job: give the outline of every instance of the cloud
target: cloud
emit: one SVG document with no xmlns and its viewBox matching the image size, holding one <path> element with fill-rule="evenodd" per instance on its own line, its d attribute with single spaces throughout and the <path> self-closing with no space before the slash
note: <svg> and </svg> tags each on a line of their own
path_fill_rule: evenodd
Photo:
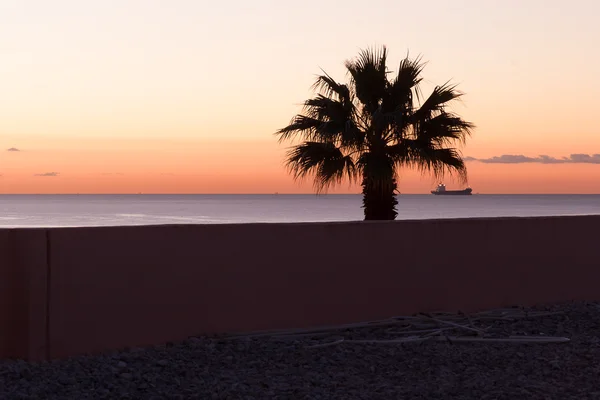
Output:
<svg viewBox="0 0 600 400">
<path fill-rule="evenodd" d="M 600 154 L 594 154 L 590 155 L 586 154 L 571 154 L 570 157 L 571 162 L 578 163 L 585 163 L 600 164 Z"/>
<path fill-rule="evenodd" d="M 530 157 L 523 155 L 503 155 L 499 156 L 495 156 L 487 159 L 479 159 L 480 162 L 487 163 L 500 163 L 504 164 L 527 163 L 560 163 L 560 160 L 552 157 L 543 155 L 538 157 Z"/>
<path fill-rule="evenodd" d="M 8 149 L 7 150 L 7 151 L 12 152 L 19 152 L 20 150 L 18 148 L 12 147 Z"/>
<path fill-rule="evenodd" d="M 490 164 L 515 164 L 530 163 L 553 164 L 559 164 L 568 163 L 579 164 L 583 163 L 592 164 L 600 164 L 600 154 L 571 154 L 570 156 L 558 158 L 546 155 L 542 155 L 535 157 L 531 157 L 523 155 L 503 155 L 480 159 L 469 157 L 465 157 L 465 161 L 477 161 Z"/>
<path fill-rule="evenodd" d="M 59 173 L 57 172 L 46 172 L 48 173 L 44 173 L 34 174 L 34 176 L 45 177 L 55 177 L 59 175 Z"/>
</svg>

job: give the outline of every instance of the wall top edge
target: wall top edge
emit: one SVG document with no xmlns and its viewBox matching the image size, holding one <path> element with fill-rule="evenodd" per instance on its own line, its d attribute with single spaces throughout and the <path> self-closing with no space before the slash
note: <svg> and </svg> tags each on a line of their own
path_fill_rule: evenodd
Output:
<svg viewBox="0 0 600 400">
<path fill-rule="evenodd" d="M 84 226 L 60 227 L 0 227 L 0 232 L 5 231 L 33 231 L 86 229 L 101 230 L 120 228 L 138 229 L 151 228 L 155 229 L 162 228 L 171 228 L 175 227 L 180 228 L 188 227 L 207 226 L 238 226 L 251 227 L 258 226 L 262 227 L 267 226 L 306 226 L 367 225 L 390 224 L 421 224 L 426 223 L 447 224 L 465 222 L 475 223 L 480 222 L 506 221 L 523 220 L 569 220 L 596 219 L 600 220 L 600 214 L 596 215 L 574 215 L 552 216 L 521 216 L 499 217 L 479 217 L 457 218 L 419 219 L 412 219 L 388 221 L 341 221 L 307 222 L 264 223 L 234 223 L 212 224 L 160 224 L 138 225 Z"/>
</svg>

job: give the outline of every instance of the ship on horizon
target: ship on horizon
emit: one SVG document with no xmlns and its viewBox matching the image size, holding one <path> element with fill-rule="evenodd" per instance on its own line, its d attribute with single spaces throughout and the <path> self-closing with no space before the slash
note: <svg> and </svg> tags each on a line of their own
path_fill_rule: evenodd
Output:
<svg viewBox="0 0 600 400">
<path fill-rule="evenodd" d="M 473 190 L 469 187 L 465 189 L 461 190 L 447 190 L 445 185 L 446 184 L 440 183 L 436 189 L 431 191 L 431 194 L 436 195 L 471 195 Z"/>
</svg>

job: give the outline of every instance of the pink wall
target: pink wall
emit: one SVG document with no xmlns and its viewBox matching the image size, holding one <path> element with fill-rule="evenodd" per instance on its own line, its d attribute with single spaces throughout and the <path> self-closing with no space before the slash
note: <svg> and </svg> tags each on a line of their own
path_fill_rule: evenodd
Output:
<svg viewBox="0 0 600 400">
<path fill-rule="evenodd" d="M 23 358 L 31 360 L 41 360 L 47 357 L 47 292 L 46 232 L 41 229 L 22 229 L 16 230 L 0 229 L 0 358 Z"/>
<path fill-rule="evenodd" d="M 49 322 L 48 337 L 50 358 L 183 339 L 194 334 L 312 326 L 376 319 L 428 310 L 474 310 L 518 304 L 525 305 L 573 300 L 600 300 L 600 264 L 596 245 L 600 216 L 578 217 L 406 221 L 370 223 L 259 224 L 89 228 L 50 228 Z M 0 246 L 0 257 L 7 251 Z"/>
</svg>

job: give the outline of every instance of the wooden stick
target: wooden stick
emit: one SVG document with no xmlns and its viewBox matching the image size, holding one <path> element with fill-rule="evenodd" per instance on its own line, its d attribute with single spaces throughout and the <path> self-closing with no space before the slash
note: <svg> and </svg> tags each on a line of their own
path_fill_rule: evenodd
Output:
<svg viewBox="0 0 600 400">
<path fill-rule="evenodd" d="M 306 338 L 322 337 L 332 335 L 330 334 L 336 333 L 333 331 L 329 331 L 327 332 L 309 333 L 297 334 L 275 335 L 270 337 L 270 340 L 283 341 L 288 341 Z"/>
<path fill-rule="evenodd" d="M 339 344 L 345 341 L 343 338 L 341 339 L 336 341 L 320 344 L 308 346 L 305 347 L 307 348 L 319 348 L 331 346 Z"/>
<path fill-rule="evenodd" d="M 421 342 L 426 341 L 431 339 L 430 337 L 426 337 L 410 336 L 411 337 L 397 339 L 381 340 L 345 340 L 344 343 L 354 343 L 369 344 L 380 343 L 399 344 L 404 343 Z"/>
<path fill-rule="evenodd" d="M 405 321 L 393 320 L 381 320 L 377 321 L 373 321 L 360 323 L 348 324 L 333 326 L 326 326 L 314 328 L 307 328 L 284 330 L 258 331 L 245 334 L 236 334 L 219 339 L 221 340 L 231 340 L 247 338 L 252 338 L 268 336 L 277 336 L 315 333 L 332 332 L 343 330 L 351 329 L 386 326 L 390 326 L 405 323 Z"/>
<path fill-rule="evenodd" d="M 485 332 L 484 331 L 480 329 L 474 328 L 464 325 L 458 324 L 453 322 L 441 320 L 436 318 L 434 318 L 426 314 L 422 314 L 428 317 L 434 321 L 445 324 L 454 326 L 460 328 L 477 332 L 478 334 L 482 334 Z"/>
<path fill-rule="evenodd" d="M 527 314 L 520 308 L 504 308 L 476 313 L 466 317 L 467 321 L 471 323 L 467 325 L 462 324 L 452 321 L 464 321 L 465 317 L 458 315 L 450 313 L 442 313 L 445 315 L 438 318 L 431 315 L 423 313 L 419 316 L 397 316 L 382 320 L 378 320 L 332 326 L 324 326 L 313 328 L 309 328 L 282 330 L 272 330 L 256 331 L 248 333 L 240 333 L 218 338 L 219 341 L 261 337 L 270 336 L 284 336 L 295 337 L 308 336 L 350 329 L 356 329 L 373 327 L 390 326 L 402 324 L 406 324 L 405 329 L 419 327 L 423 330 L 427 330 L 434 329 L 431 322 L 435 322 L 477 332 L 480 336 L 485 331 L 483 330 L 469 326 L 475 321 L 482 320 L 513 320 L 518 318 L 537 317 L 564 314 L 564 311 L 552 312 L 534 312 Z M 423 319 L 423 315 L 427 317 Z"/>
<path fill-rule="evenodd" d="M 469 337 L 445 337 L 435 338 L 438 340 L 448 340 L 452 342 L 497 342 L 520 343 L 557 343 L 570 342 L 570 339 L 565 337 L 533 337 L 521 336 L 519 337 L 497 338 Z"/>
<path fill-rule="evenodd" d="M 424 334 L 437 333 L 443 331 L 451 330 L 457 328 L 451 327 L 448 327 L 444 328 L 438 328 L 426 329 L 418 330 L 406 331 L 390 332 L 388 333 L 407 334 Z"/>
<path fill-rule="evenodd" d="M 383 340 L 344 340 L 343 343 L 370 344 L 394 344 L 416 342 L 421 342 L 429 340 L 457 342 L 495 342 L 499 343 L 503 342 L 510 343 L 560 343 L 569 342 L 570 339 L 563 337 L 528 337 L 524 336 L 520 337 L 504 338 L 463 337 L 442 336 L 431 336 L 427 337 L 411 337 L 399 339 Z M 340 344 L 343 341 L 339 341 Z"/>
</svg>

